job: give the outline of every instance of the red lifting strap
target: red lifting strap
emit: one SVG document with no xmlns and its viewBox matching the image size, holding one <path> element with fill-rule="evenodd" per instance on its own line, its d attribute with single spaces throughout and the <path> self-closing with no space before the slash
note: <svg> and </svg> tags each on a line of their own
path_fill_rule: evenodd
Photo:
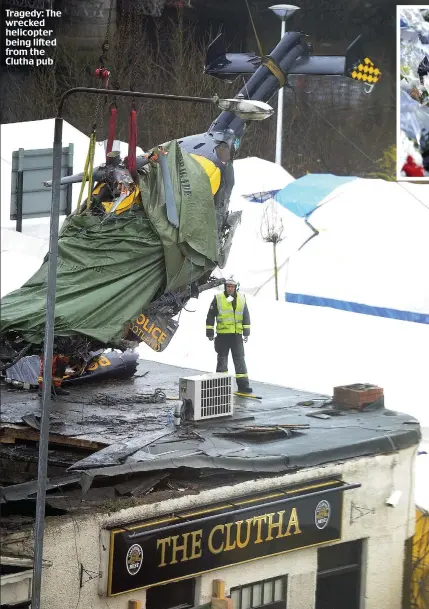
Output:
<svg viewBox="0 0 429 609">
<path fill-rule="evenodd" d="M 116 130 L 117 113 L 117 109 L 115 106 L 111 106 L 110 111 L 110 115 L 108 129 L 108 137 L 106 151 L 106 157 L 112 151 L 113 143 L 115 138 Z"/>
<path fill-rule="evenodd" d="M 137 136 L 136 110 L 132 109 L 130 113 L 129 120 L 129 126 L 128 149 L 127 164 L 130 174 L 135 178 L 136 170 L 136 158 Z"/>
</svg>

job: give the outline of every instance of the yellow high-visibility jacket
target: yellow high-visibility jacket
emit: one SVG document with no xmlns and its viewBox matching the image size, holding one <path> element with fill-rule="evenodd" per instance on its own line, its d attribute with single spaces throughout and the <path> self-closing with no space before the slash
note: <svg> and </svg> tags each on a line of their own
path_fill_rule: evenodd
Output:
<svg viewBox="0 0 429 609">
<path fill-rule="evenodd" d="M 215 322 L 216 319 L 216 330 L 217 334 L 242 334 L 245 336 L 250 336 L 250 317 L 245 296 L 237 292 L 232 302 L 227 301 L 227 293 L 223 292 L 216 295 L 210 306 L 206 321 L 206 334 L 208 338 L 214 336 Z"/>
</svg>

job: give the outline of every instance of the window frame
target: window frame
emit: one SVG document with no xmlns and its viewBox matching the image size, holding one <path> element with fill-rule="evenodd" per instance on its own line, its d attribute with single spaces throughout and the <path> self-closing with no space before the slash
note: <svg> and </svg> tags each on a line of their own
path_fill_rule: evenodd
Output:
<svg viewBox="0 0 429 609">
<path fill-rule="evenodd" d="M 165 588 L 172 584 L 176 585 L 179 584 L 189 583 L 191 580 L 192 594 L 191 592 L 192 599 L 190 604 L 186 604 L 182 603 L 171 604 L 167 609 L 193 609 L 196 605 L 196 597 L 197 581 L 195 577 L 191 578 L 185 578 L 182 580 L 170 582 L 164 585 L 157 586 L 153 586 L 149 587 L 146 591 L 146 606 L 147 608 L 148 596 L 148 591 L 152 589 L 159 588 L 157 589 Z M 173 599 L 172 603 L 175 601 Z"/>
<path fill-rule="evenodd" d="M 346 573 L 362 570 L 363 562 L 363 539 L 351 540 L 353 541 L 343 542 L 318 548 L 317 561 L 317 578 L 329 577 L 331 575 L 339 575 Z M 341 552 L 341 548 L 347 545 L 356 548 L 357 553 L 356 555 L 357 561 L 348 562 L 344 562 L 335 567 L 320 569 L 320 559 L 321 553 L 325 550 L 330 550 L 334 552 L 336 550 Z"/>
<path fill-rule="evenodd" d="M 365 537 L 353 540 L 339 543 L 327 546 L 318 547 L 317 558 L 316 591 L 316 605 L 318 597 L 319 581 L 323 580 L 332 576 L 339 576 L 354 573 L 358 575 L 357 587 L 355 601 L 357 608 L 362 608 L 362 597 L 364 582 L 364 566 L 366 562 L 365 557 L 366 548 L 365 541 Z M 351 559 L 340 556 L 339 565 L 326 567 L 321 569 L 320 560 L 323 551 L 331 552 L 340 551 L 347 546 L 352 549 L 352 555 Z"/>
<path fill-rule="evenodd" d="M 257 609 L 266 607 L 270 609 L 287 609 L 288 578 L 287 574 L 264 579 L 238 586 L 230 587 L 230 596 L 232 599 L 232 593 L 238 591 L 240 592 L 238 608 L 234 606 L 234 609 L 242 609 L 242 604 L 243 590 L 250 587 L 250 609 Z M 282 581 L 284 598 L 280 600 L 274 600 L 264 604 L 264 586 L 266 583 L 273 582 L 274 586 L 276 581 Z M 261 585 L 262 592 L 261 595 L 261 600 L 262 604 L 254 606 L 253 601 L 254 586 Z"/>
</svg>

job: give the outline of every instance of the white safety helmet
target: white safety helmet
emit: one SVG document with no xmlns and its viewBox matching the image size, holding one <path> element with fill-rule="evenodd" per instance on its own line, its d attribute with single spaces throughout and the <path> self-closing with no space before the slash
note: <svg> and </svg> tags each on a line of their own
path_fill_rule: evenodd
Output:
<svg viewBox="0 0 429 609">
<path fill-rule="evenodd" d="M 231 277 L 229 279 L 225 280 L 225 288 L 227 285 L 231 285 L 233 286 L 237 289 L 239 288 L 239 284 L 236 280 Z"/>
</svg>

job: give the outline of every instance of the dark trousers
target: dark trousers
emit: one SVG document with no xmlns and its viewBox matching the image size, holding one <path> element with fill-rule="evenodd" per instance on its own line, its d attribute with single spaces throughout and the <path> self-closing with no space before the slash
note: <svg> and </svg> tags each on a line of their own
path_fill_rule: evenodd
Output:
<svg viewBox="0 0 429 609">
<path fill-rule="evenodd" d="M 246 389 L 249 385 L 248 375 L 245 360 L 245 356 L 243 342 L 241 334 L 218 334 L 215 339 L 215 348 L 217 355 L 217 365 L 216 372 L 228 372 L 228 362 L 229 352 L 231 351 L 235 369 L 237 385 L 239 390 Z"/>
</svg>

